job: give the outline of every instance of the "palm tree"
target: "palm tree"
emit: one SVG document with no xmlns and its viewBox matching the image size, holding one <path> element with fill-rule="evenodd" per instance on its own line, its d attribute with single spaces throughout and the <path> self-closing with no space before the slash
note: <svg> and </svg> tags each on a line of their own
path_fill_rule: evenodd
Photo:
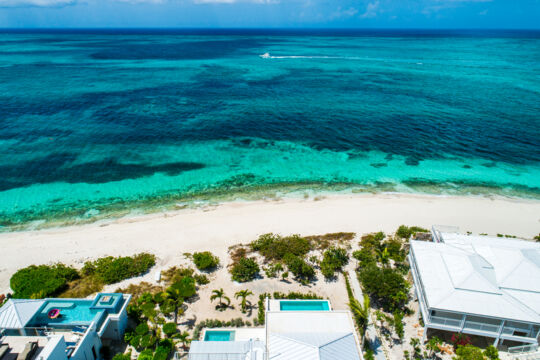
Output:
<svg viewBox="0 0 540 360">
<path fill-rule="evenodd" d="M 364 302 L 362 306 L 359 301 L 354 298 L 352 298 L 349 304 L 352 313 L 359 328 L 359 330 L 362 336 L 364 335 L 367 328 L 369 324 L 369 318 L 370 300 L 368 296 L 364 293 Z"/>
<path fill-rule="evenodd" d="M 178 287 L 174 286 L 170 286 L 170 287 L 166 289 L 166 297 L 172 301 L 172 305 L 174 306 L 174 322 L 177 323 L 178 313 L 179 308 L 183 305 L 183 303 L 184 299 L 182 290 Z"/>
<path fill-rule="evenodd" d="M 210 299 L 212 302 L 216 299 L 219 299 L 219 302 L 218 307 L 224 308 L 222 307 L 228 307 L 230 304 L 230 298 L 225 295 L 223 288 L 222 288 L 218 290 L 217 289 L 212 291 L 212 295 L 211 295 Z M 226 300 L 227 304 L 225 305 L 222 300 Z"/>
<path fill-rule="evenodd" d="M 189 344 L 191 341 L 191 339 L 189 339 L 189 333 L 185 331 L 184 332 L 176 334 L 175 337 L 176 338 L 182 343 L 182 347 L 185 349 L 188 343 Z"/>
<path fill-rule="evenodd" d="M 376 252 L 378 260 L 383 266 L 387 265 L 389 262 L 390 256 L 388 250 L 389 249 L 385 247 L 382 249 L 376 249 Z"/>
<path fill-rule="evenodd" d="M 245 289 L 247 290 L 242 290 L 235 293 L 235 299 L 242 298 L 241 303 L 242 314 L 246 312 L 246 302 L 248 296 L 253 295 L 253 293 L 249 290 Z"/>
</svg>

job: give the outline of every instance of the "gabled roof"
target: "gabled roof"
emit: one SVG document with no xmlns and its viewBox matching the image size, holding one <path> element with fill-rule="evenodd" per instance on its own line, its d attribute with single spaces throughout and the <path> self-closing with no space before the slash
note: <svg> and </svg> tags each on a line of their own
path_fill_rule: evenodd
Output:
<svg viewBox="0 0 540 360">
<path fill-rule="evenodd" d="M 43 304 L 44 300 L 11 299 L 10 299 L 7 303 L 0 308 L 0 329 L 17 329 L 24 328 Z"/>
<path fill-rule="evenodd" d="M 273 360 L 291 360 L 295 359 L 302 360 L 330 360 L 334 359 L 347 360 L 360 360 L 356 347 L 355 339 L 352 333 L 283 333 L 279 334 L 273 334 L 270 336 L 269 349 L 270 355 Z"/>
<path fill-rule="evenodd" d="M 520 321 L 540 323 L 540 245 L 528 241 L 508 240 L 442 233 L 443 243 L 436 243 L 417 241 L 411 241 L 411 249 L 414 255 L 418 271 L 429 308 Z"/>
</svg>

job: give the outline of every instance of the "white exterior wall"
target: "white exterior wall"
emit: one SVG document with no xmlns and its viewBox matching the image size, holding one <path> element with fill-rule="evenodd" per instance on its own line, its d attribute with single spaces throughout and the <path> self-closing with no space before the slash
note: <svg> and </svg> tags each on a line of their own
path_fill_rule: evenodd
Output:
<svg viewBox="0 0 540 360">
<path fill-rule="evenodd" d="M 48 342 L 44 349 L 39 353 L 38 360 L 67 360 L 66 349 L 66 344 L 63 335 L 57 335 L 49 338 Z"/>
<path fill-rule="evenodd" d="M 70 359 L 73 360 L 95 360 L 99 358 L 99 353 L 102 345 L 100 339 L 97 334 L 94 330 L 90 329 L 86 334 L 81 340 L 76 350 L 72 355 Z M 94 347 L 96 354 L 95 358 L 92 352 L 92 347 Z"/>
</svg>

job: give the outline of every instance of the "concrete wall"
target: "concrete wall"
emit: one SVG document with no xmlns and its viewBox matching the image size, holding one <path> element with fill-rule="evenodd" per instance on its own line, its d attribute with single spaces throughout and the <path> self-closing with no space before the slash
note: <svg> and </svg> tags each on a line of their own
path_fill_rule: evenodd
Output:
<svg viewBox="0 0 540 360">
<path fill-rule="evenodd" d="M 39 353 L 38 359 L 55 360 L 67 360 L 66 349 L 66 344 L 63 336 L 57 335 L 49 338 L 48 342 L 44 349 Z"/>
<path fill-rule="evenodd" d="M 92 330 L 89 330 L 86 335 L 82 338 L 76 351 L 72 354 L 71 359 L 74 360 L 94 360 L 99 359 L 100 355 L 99 354 L 102 344 L 96 332 Z M 92 351 L 92 348 L 94 348 L 95 356 Z"/>
</svg>

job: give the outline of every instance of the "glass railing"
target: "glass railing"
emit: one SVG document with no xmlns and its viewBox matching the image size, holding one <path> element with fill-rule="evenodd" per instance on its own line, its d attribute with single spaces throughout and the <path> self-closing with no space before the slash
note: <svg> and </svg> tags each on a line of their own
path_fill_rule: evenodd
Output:
<svg viewBox="0 0 540 360">
<path fill-rule="evenodd" d="M 528 334 L 529 333 L 529 329 L 527 328 L 520 328 L 505 326 L 503 329 L 502 334 L 505 335 L 510 335 L 514 336 L 514 331 L 516 331 Z M 516 335 L 519 336 L 521 335 Z"/>
<path fill-rule="evenodd" d="M 482 331 L 487 332 L 497 333 L 499 331 L 500 327 L 499 325 L 494 325 L 471 321 L 466 321 L 465 324 L 465 329 Z"/>
<path fill-rule="evenodd" d="M 429 321 L 433 324 L 454 327 L 461 327 L 461 320 L 435 316 L 431 316 Z"/>
</svg>

